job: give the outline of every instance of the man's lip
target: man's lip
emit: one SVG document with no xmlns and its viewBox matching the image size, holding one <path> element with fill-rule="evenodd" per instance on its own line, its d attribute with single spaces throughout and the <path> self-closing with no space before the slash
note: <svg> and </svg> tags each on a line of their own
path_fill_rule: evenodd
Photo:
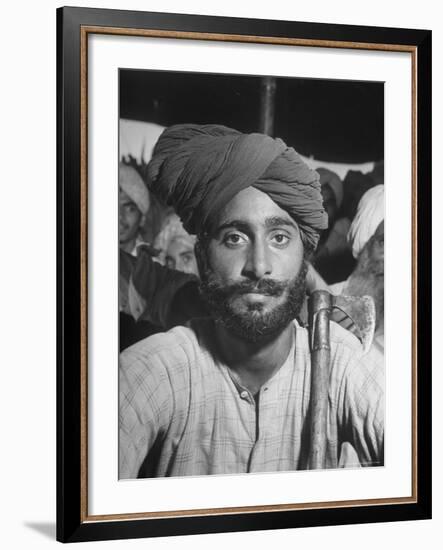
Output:
<svg viewBox="0 0 443 550">
<path fill-rule="evenodd" d="M 250 294 L 266 296 L 272 296 L 276 294 L 274 293 L 265 291 L 257 290 L 245 290 L 240 293 L 242 294 Z"/>
<path fill-rule="evenodd" d="M 268 293 L 266 293 L 254 291 L 252 292 L 245 292 L 241 294 L 243 296 L 247 298 L 256 299 L 262 299 L 272 296 Z"/>
</svg>

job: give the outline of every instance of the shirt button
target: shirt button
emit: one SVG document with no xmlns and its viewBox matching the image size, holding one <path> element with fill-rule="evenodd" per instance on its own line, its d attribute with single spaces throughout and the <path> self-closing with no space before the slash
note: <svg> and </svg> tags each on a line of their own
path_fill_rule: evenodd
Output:
<svg viewBox="0 0 443 550">
<path fill-rule="evenodd" d="M 240 395 L 242 399 L 247 399 L 248 397 L 248 393 L 245 389 L 244 391 L 242 391 Z"/>
</svg>

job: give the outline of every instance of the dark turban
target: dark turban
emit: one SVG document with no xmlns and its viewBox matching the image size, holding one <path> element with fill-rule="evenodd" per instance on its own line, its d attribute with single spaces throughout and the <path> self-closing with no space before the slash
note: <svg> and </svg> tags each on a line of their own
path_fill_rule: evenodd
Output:
<svg viewBox="0 0 443 550">
<path fill-rule="evenodd" d="M 175 209 L 187 231 L 192 234 L 197 234 L 205 230 L 216 214 L 240 191 L 251 186 L 265 193 L 280 207 L 289 213 L 299 226 L 303 243 L 315 249 L 320 231 L 327 227 L 327 216 L 323 208 L 318 174 L 307 166 L 294 149 L 290 148 L 281 140 L 257 133 L 247 134 L 219 125 L 205 125 L 183 124 L 169 127 L 161 135 L 154 149 L 153 156 L 148 167 L 148 178 L 151 190 Z"/>
</svg>

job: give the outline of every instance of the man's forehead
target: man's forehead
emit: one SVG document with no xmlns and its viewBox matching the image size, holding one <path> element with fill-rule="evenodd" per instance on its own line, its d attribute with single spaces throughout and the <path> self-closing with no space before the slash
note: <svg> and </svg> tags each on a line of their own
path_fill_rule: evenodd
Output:
<svg viewBox="0 0 443 550">
<path fill-rule="evenodd" d="M 185 252 L 194 250 L 194 242 L 189 238 L 187 238 L 183 236 L 174 236 L 170 241 L 168 245 L 168 250 L 173 249 L 177 249 L 181 251 L 185 251 Z"/>
<path fill-rule="evenodd" d="M 246 224 L 255 225 L 271 225 L 285 222 L 292 225 L 296 225 L 292 217 L 272 200 L 267 194 L 252 187 L 248 187 L 235 195 L 233 199 L 223 208 L 217 217 L 215 227 L 218 228 L 228 223 L 239 221 Z"/>
</svg>

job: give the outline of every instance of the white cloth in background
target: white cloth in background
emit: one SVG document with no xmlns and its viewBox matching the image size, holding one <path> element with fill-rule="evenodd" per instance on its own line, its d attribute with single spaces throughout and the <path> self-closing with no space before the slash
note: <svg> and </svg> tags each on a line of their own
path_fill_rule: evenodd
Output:
<svg viewBox="0 0 443 550">
<path fill-rule="evenodd" d="M 384 219 L 385 204 L 384 201 L 384 185 L 378 185 L 368 190 L 362 197 L 358 205 L 357 212 L 349 230 L 348 236 L 348 240 L 351 246 L 354 258 L 357 258 L 365 245 L 374 234 L 378 226 Z"/>
<path fill-rule="evenodd" d="M 146 185 L 137 171 L 134 167 L 125 165 L 124 163 L 119 163 L 119 187 L 131 200 L 135 204 L 142 215 L 146 215 L 150 207 L 150 196 Z"/>
<path fill-rule="evenodd" d="M 154 146 L 165 127 L 159 125 L 154 123 L 145 122 L 134 120 L 120 119 L 119 134 L 119 160 L 125 160 L 130 156 L 134 157 L 138 163 L 148 163 L 151 157 Z"/>
</svg>

